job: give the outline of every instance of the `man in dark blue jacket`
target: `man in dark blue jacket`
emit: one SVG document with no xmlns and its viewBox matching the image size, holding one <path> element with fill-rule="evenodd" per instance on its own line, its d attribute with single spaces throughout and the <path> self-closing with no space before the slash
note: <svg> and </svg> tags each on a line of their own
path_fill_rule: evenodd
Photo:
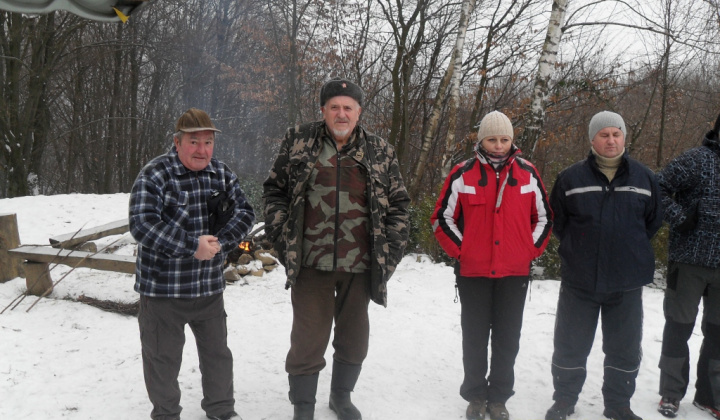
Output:
<svg viewBox="0 0 720 420">
<path fill-rule="evenodd" d="M 673 160 L 658 175 L 665 212 L 665 219 L 670 226 L 669 259 L 664 305 L 665 324 L 660 362 L 660 402 L 657 410 L 665 416 L 672 418 L 677 415 L 679 404 L 686 393 L 689 381 L 689 350 L 687 342 L 693 331 L 701 297 L 704 309 L 702 328 L 704 338 L 697 367 L 696 393 L 693 401 L 695 406 L 720 419 L 720 143 L 718 137 L 720 130 L 720 115 L 713 128 L 706 134 L 701 147 L 690 149 Z"/>
<path fill-rule="evenodd" d="M 588 128 L 592 146 L 588 158 L 567 168 L 559 174 L 552 190 L 550 201 L 554 214 L 554 232 L 560 241 L 559 252 L 561 259 L 561 286 L 556 316 L 552 368 L 555 404 L 546 413 L 545 420 L 564 420 L 573 412 L 586 377 L 586 362 L 592 346 L 600 313 L 602 317 L 604 364 L 604 381 L 602 389 L 605 408 L 603 414 L 614 420 L 642 420 L 630 408 L 641 357 L 642 315 L 642 286 L 653 281 L 655 259 L 650 240 L 662 224 L 662 212 L 658 184 L 652 171 L 628 156 L 624 149 L 626 130 L 622 116 L 604 110 L 593 117 Z"/>
</svg>

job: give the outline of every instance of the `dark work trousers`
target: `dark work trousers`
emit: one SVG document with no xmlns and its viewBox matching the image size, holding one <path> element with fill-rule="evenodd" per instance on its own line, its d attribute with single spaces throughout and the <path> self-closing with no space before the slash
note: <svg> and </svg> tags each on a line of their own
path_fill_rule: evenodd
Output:
<svg viewBox="0 0 720 420">
<path fill-rule="evenodd" d="M 286 371 L 291 375 L 312 375 L 323 369 L 326 364 L 324 357 L 330 337 L 334 319 L 335 323 L 333 343 L 335 361 L 351 365 L 361 365 L 368 353 L 369 333 L 369 319 L 368 315 L 370 278 L 369 273 L 350 273 L 321 271 L 306 267 L 302 267 L 291 292 L 293 312 L 293 322 L 291 334 L 291 346 L 286 359 Z"/>
<path fill-rule="evenodd" d="M 481 400 L 505 403 L 514 393 L 514 364 L 518 353 L 524 308 L 528 285 L 528 276 L 516 276 L 499 278 L 469 277 L 456 276 L 461 306 L 461 317 L 464 377 L 459 393 L 466 401 Z M 486 379 L 488 369 L 488 339 L 491 340 L 490 372 Z"/>
<path fill-rule="evenodd" d="M 145 384 L 153 407 L 151 418 L 164 420 L 179 419 L 182 408 L 180 404 L 181 395 L 178 380 L 185 340 L 185 324 L 189 325 L 195 337 L 202 379 L 203 399 L 200 405 L 208 415 L 219 415 L 234 410 L 233 383 L 233 361 L 232 354 L 227 344 L 226 314 L 224 308 L 223 293 L 211 296 L 191 299 L 140 297 L 139 323 Z"/>
<path fill-rule="evenodd" d="M 559 295 L 554 336 L 554 350 L 551 369 L 553 377 L 554 392 L 553 399 L 566 401 L 574 405 L 577 401 L 587 376 L 586 365 L 593 343 L 598 323 L 599 315 L 602 317 L 603 351 L 605 355 L 602 392 L 605 406 L 614 408 L 629 407 L 631 398 L 635 390 L 635 383 L 641 359 L 641 348 L 643 313 L 642 300 L 642 288 L 622 292 L 598 293 L 574 288 L 562 283 Z"/>
<path fill-rule="evenodd" d="M 720 270 L 671 261 L 668 267 L 667 284 L 664 301 L 665 325 L 663 335 L 662 351 L 659 366 L 661 371 L 659 392 L 662 396 L 682 400 L 686 393 L 689 380 L 690 359 L 688 341 L 693 331 L 699 308 L 701 297 L 703 301 L 703 310 L 702 329 L 704 338 L 697 366 L 697 375 L 695 400 L 704 405 L 720 408 Z"/>
</svg>

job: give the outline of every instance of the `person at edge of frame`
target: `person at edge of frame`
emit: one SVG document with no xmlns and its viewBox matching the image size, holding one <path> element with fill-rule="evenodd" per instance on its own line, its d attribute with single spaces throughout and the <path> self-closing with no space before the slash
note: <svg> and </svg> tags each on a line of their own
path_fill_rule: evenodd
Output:
<svg viewBox="0 0 720 420">
<path fill-rule="evenodd" d="M 705 134 L 701 146 L 690 149 L 671 161 L 657 176 L 665 209 L 665 221 L 670 225 L 669 248 L 669 264 L 667 272 L 667 284 L 663 305 L 665 321 L 661 354 L 659 363 L 660 373 L 658 412 L 669 418 L 676 417 L 689 383 L 690 359 L 688 341 L 693 331 L 701 298 L 703 303 L 702 331 L 703 340 L 697 364 L 697 376 L 693 405 L 720 420 L 720 139 L 720 114 L 712 130 Z"/>
</svg>

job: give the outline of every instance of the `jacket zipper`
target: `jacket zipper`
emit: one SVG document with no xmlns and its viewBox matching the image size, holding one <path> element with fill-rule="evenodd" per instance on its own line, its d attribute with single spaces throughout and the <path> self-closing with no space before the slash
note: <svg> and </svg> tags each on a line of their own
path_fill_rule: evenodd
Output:
<svg viewBox="0 0 720 420">
<path fill-rule="evenodd" d="M 335 216 L 335 220 L 334 241 L 333 245 L 334 249 L 333 256 L 333 271 L 337 270 L 338 239 L 340 206 L 340 183 L 341 173 L 340 175 L 341 164 L 340 160 L 341 158 L 340 151 L 338 148 L 337 152 L 336 171 L 336 193 Z"/>
</svg>

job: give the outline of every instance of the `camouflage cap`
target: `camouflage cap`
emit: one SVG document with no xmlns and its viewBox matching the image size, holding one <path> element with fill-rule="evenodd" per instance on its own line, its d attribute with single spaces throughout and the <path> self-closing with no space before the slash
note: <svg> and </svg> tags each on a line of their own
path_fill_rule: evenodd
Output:
<svg viewBox="0 0 720 420">
<path fill-rule="evenodd" d="M 221 132 L 213 124 L 209 116 L 205 111 L 195 108 L 190 108 L 178 118 L 175 128 L 175 132 L 184 132 L 189 133 L 210 130 L 208 131 Z"/>
<path fill-rule="evenodd" d="M 363 98 L 363 93 L 360 87 L 356 84 L 347 80 L 338 78 L 334 78 L 322 85 L 320 92 L 320 105 L 324 106 L 327 101 L 333 97 L 338 96 L 347 96 L 356 100 L 360 106 L 362 106 Z"/>
</svg>

